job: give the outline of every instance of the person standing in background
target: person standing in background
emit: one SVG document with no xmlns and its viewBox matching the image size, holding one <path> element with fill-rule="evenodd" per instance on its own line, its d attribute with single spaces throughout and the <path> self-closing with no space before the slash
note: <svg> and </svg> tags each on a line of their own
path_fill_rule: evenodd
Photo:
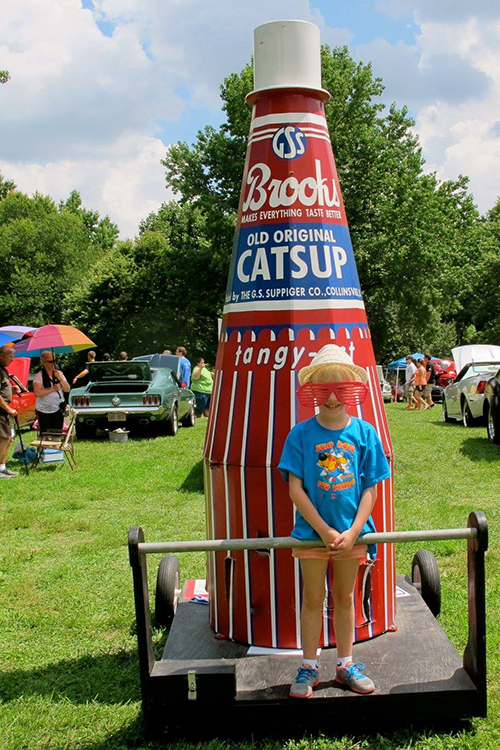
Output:
<svg viewBox="0 0 500 750">
<path fill-rule="evenodd" d="M 423 363 L 425 367 L 427 380 L 423 393 L 423 400 L 425 401 L 428 408 L 434 407 L 435 405 L 432 399 L 432 391 L 434 386 L 437 382 L 437 378 L 435 368 L 431 360 L 431 355 L 425 353 Z"/>
<path fill-rule="evenodd" d="M 17 411 L 9 406 L 12 399 L 12 387 L 8 372 L 6 368 L 12 361 L 14 357 L 14 350 L 8 346 L 2 346 L 0 349 L 0 479 L 9 479 L 19 475 L 19 472 L 15 472 L 7 469 L 6 463 L 9 446 L 12 440 L 12 434 L 10 422 L 10 417 L 17 417 Z"/>
<path fill-rule="evenodd" d="M 206 366 L 203 358 L 199 358 L 193 371 L 192 376 L 191 390 L 195 393 L 196 401 L 196 416 L 200 418 L 203 414 L 207 418 L 209 415 L 209 410 L 211 395 L 213 387 L 213 373 L 208 370 Z"/>
<path fill-rule="evenodd" d="M 405 408 L 408 410 L 414 409 L 414 392 L 415 388 L 414 379 L 415 373 L 417 368 L 411 355 L 406 355 L 406 373 L 404 391 L 404 395 L 408 402 L 408 404 Z"/>
<path fill-rule="evenodd" d="M 426 371 L 422 359 L 417 360 L 417 361 L 417 367 L 414 378 L 415 387 L 414 398 L 417 404 L 416 408 L 420 409 L 423 404 L 425 410 L 429 408 L 422 396 L 426 382 L 427 384 Z"/>
<path fill-rule="evenodd" d="M 182 346 L 177 346 L 175 354 L 181 358 L 180 367 L 180 373 L 179 377 L 181 382 L 184 386 L 189 388 L 190 384 L 191 374 L 191 365 L 189 361 L 186 357 L 187 352 L 186 348 Z"/>
<path fill-rule="evenodd" d="M 128 360 L 128 356 L 127 352 L 123 351 L 122 350 L 119 354 L 118 359 L 120 361 L 126 361 Z"/>
<path fill-rule="evenodd" d="M 50 350 L 41 351 L 40 357 L 42 368 L 33 378 L 33 387 L 36 397 L 35 408 L 38 421 L 40 434 L 52 430 L 62 430 L 64 419 L 65 401 L 63 392 L 70 392 L 70 385 L 60 370 L 56 369 L 56 357 Z"/>
<path fill-rule="evenodd" d="M 83 379 L 79 386 L 84 386 L 88 384 L 89 380 L 89 371 L 88 366 L 96 361 L 96 352 L 92 351 L 89 351 L 87 357 L 87 366 L 79 373 L 73 378 L 72 383 L 74 386 L 78 380 Z"/>
</svg>

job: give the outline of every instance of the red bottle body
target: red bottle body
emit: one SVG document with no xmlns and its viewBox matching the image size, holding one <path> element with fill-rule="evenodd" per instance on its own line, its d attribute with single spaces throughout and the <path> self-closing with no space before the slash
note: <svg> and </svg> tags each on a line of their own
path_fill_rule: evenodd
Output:
<svg viewBox="0 0 500 750">
<path fill-rule="evenodd" d="M 302 406 L 296 396 L 297 374 L 327 342 L 343 346 L 357 364 L 367 369 L 370 392 L 365 402 L 349 412 L 373 424 L 380 437 L 387 457 L 392 465 L 392 448 L 359 281 L 320 92 L 279 89 L 261 93 L 254 106 L 216 367 L 216 373 L 205 450 L 205 478 L 208 538 L 288 536 L 294 525 L 294 510 L 286 485 L 277 468 L 286 436 L 295 424 L 314 415 L 314 409 Z M 218 634 L 249 644 L 281 648 L 300 648 L 299 620 L 301 597 L 300 568 L 288 549 L 209 554 L 207 578 L 212 626 Z M 380 544 L 374 564 L 361 564 L 355 588 L 356 640 L 364 640 L 393 628 L 395 613 L 395 568 L 393 546 Z M 380 483 L 373 517 L 378 531 L 394 530 L 393 479 Z M 334 645 L 331 591 L 333 566 L 329 566 L 321 645 Z"/>
</svg>

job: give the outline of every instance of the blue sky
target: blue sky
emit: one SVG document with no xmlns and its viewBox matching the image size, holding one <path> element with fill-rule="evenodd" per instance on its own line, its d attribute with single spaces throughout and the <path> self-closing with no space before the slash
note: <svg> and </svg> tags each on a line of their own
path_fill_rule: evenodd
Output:
<svg viewBox="0 0 500 750">
<path fill-rule="evenodd" d="M 256 25 L 281 18 L 297 18 L 318 24 L 322 41 L 331 45 L 347 44 L 355 60 L 371 61 L 375 75 L 381 76 L 386 87 L 383 102 L 409 106 L 429 171 L 436 171 L 440 179 L 454 179 L 461 173 L 469 175 L 471 190 L 482 213 L 493 206 L 500 192 L 497 176 L 500 172 L 500 5 L 499 0 L 476 0 L 474 6 L 464 0 L 344 0 L 257 0 L 236 3 L 232 0 L 37 0 L 17 0 L 3 8 L 0 18 L 0 69 L 9 69 L 12 81 L 0 88 L 0 171 L 28 193 L 40 190 L 59 200 L 75 188 L 81 192 L 85 205 L 110 215 L 119 225 L 123 237 L 136 234 L 139 221 L 172 195 L 165 187 L 164 170 L 160 163 L 170 143 L 182 140 L 192 143 L 198 130 L 208 124 L 218 126 L 223 120 L 218 88 L 226 74 L 241 70 L 252 54 L 252 33 Z"/>
</svg>

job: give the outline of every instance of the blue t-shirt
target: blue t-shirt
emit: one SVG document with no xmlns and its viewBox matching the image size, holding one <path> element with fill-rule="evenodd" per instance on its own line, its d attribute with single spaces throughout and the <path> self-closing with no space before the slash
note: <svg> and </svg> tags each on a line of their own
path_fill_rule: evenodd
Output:
<svg viewBox="0 0 500 750">
<path fill-rule="evenodd" d="M 179 378 L 182 383 L 186 383 L 186 385 L 189 389 L 190 384 L 191 372 L 191 365 L 190 361 L 186 358 L 182 357 L 180 361 L 180 374 Z"/>
<path fill-rule="evenodd" d="M 322 427 L 314 417 L 295 425 L 287 437 L 278 468 L 287 482 L 290 472 L 302 480 L 305 491 L 315 508 L 326 523 L 340 532 L 350 529 L 355 519 L 363 491 L 390 476 L 390 469 L 380 440 L 372 425 L 362 420 L 352 417 L 349 425 L 339 430 L 333 430 Z M 291 535 L 299 539 L 320 539 L 319 535 L 307 521 L 297 512 L 295 525 Z M 360 533 L 376 532 L 371 515 Z M 369 555 L 375 557 L 376 545 L 369 545 Z"/>
</svg>

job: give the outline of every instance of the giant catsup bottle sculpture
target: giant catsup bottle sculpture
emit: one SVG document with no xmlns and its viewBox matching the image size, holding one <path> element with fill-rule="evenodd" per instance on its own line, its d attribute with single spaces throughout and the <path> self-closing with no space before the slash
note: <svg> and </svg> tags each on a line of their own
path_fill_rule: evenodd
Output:
<svg viewBox="0 0 500 750">
<path fill-rule="evenodd" d="M 285 439 L 292 425 L 313 415 L 315 410 L 301 406 L 296 398 L 297 373 L 327 342 L 343 346 L 357 363 L 368 370 L 370 393 L 365 403 L 350 412 L 374 424 L 390 460 L 392 451 L 373 350 L 324 111 L 329 95 L 321 87 L 319 28 L 302 21 L 280 21 L 258 27 L 255 32 L 255 90 L 248 96 L 253 112 L 216 367 L 216 372 L 205 450 L 205 480 L 208 538 L 288 536 L 292 528 L 294 512 L 286 484 L 277 468 Z M 244 643 L 277 648 L 300 647 L 300 569 L 289 550 L 210 553 L 208 560 L 207 584 L 210 595 L 210 620 L 216 633 Z M 361 565 L 355 589 L 356 641 L 363 640 L 393 628 L 395 612 L 395 575 L 393 547 L 379 544 L 376 563 Z M 378 531 L 393 530 L 393 480 L 381 483 L 373 516 Z M 330 594 L 325 600 L 322 641 L 325 646 L 335 644 Z M 332 582 L 332 570 L 328 574 L 328 590 Z"/>
</svg>

